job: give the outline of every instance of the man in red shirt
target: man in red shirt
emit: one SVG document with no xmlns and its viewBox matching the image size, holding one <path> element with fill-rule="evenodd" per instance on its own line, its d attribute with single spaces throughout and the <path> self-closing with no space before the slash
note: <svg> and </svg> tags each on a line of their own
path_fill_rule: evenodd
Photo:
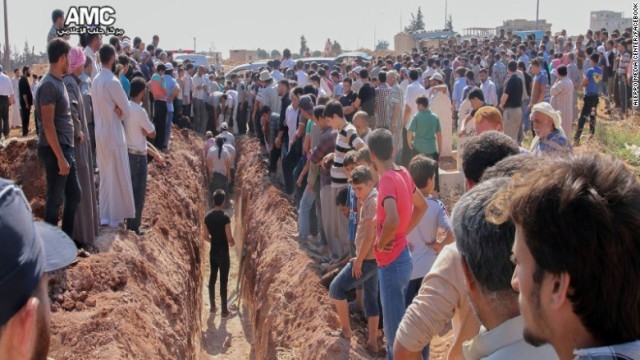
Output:
<svg viewBox="0 0 640 360">
<path fill-rule="evenodd" d="M 398 327 L 405 311 L 405 305 L 404 301 L 412 269 L 412 260 L 408 249 L 406 236 L 418 223 L 426 211 L 428 206 L 423 197 L 416 187 L 408 171 L 403 167 L 396 165 L 393 160 L 394 156 L 393 140 L 391 132 L 385 129 L 377 129 L 371 133 L 369 140 L 370 155 L 374 166 L 381 176 L 378 185 L 377 222 L 377 235 L 375 252 L 378 268 L 378 273 L 385 335 L 387 344 L 388 359 L 393 359 L 393 351 L 392 347 Z"/>
</svg>

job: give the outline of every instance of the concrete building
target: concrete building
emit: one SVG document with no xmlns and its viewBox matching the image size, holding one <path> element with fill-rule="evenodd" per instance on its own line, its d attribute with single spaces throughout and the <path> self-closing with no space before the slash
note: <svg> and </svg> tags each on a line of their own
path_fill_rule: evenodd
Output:
<svg viewBox="0 0 640 360">
<path fill-rule="evenodd" d="M 249 63 L 258 60 L 257 55 L 257 51 L 255 50 L 248 50 L 241 49 L 237 50 L 230 50 L 230 56 L 229 60 L 233 62 L 240 63 Z"/>
<path fill-rule="evenodd" d="M 416 48 L 420 49 L 424 47 L 437 46 L 439 40 L 449 39 L 450 38 L 457 35 L 457 33 L 446 30 L 437 30 L 433 31 L 422 31 L 411 33 L 403 32 L 399 33 L 394 36 L 394 51 L 397 53 L 411 53 L 412 49 Z"/>
<path fill-rule="evenodd" d="M 503 25 L 496 27 L 496 33 L 499 33 L 500 29 L 504 29 L 506 33 L 510 32 L 523 31 L 536 31 L 534 30 L 550 31 L 552 23 L 547 23 L 546 19 L 539 19 L 537 26 L 535 20 L 518 19 L 514 19 L 510 20 L 503 21 Z"/>
<path fill-rule="evenodd" d="M 610 32 L 616 29 L 620 30 L 622 32 L 626 28 L 632 26 L 632 18 L 624 18 L 622 12 L 617 12 L 606 10 L 602 10 L 600 11 L 592 11 L 590 17 L 590 24 L 589 28 L 595 31 L 604 28 Z"/>
</svg>

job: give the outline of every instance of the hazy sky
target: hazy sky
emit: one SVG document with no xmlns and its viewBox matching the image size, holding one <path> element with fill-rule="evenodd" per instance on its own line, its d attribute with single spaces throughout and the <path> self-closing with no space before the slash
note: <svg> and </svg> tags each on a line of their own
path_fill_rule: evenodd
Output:
<svg viewBox="0 0 640 360">
<path fill-rule="evenodd" d="M 327 38 L 338 40 L 344 49 L 355 49 L 359 46 L 370 48 L 374 47 L 374 28 L 376 40 L 387 40 L 393 48 L 393 36 L 409 23 L 411 13 L 421 5 L 427 29 L 441 29 L 444 25 L 445 0 L 423 1 L 410 0 L 374 1 L 348 1 L 342 0 L 296 1 L 289 0 L 261 1 L 232 0 L 224 1 L 148 1 L 122 0 L 100 1 L 88 0 L 82 1 L 58 0 L 54 2 L 36 1 L 8 0 L 10 43 L 22 51 L 25 40 L 38 51 L 44 51 L 47 33 L 51 26 L 51 12 L 45 4 L 53 4 L 66 12 L 70 5 L 111 5 L 117 10 L 115 27 L 124 29 L 129 37 L 139 36 L 148 44 L 153 34 L 160 35 L 160 47 L 164 49 L 193 48 L 193 38 L 197 38 L 197 50 L 210 50 L 221 51 L 226 59 L 230 49 L 254 49 L 259 47 L 267 50 L 289 48 L 294 52 L 299 52 L 301 34 L 306 36 L 311 50 L 322 50 Z M 467 27 L 497 27 L 503 20 L 518 18 L 535 19 L 536 0 L 488 0 L 474 1 L 448 0 L 448 9 L 453 18 L 454 30 L 459 31 Z M 552 23 L 552 31 L 560 31 L 563 27 L 571 34 L 584 33 L 589 25 L 590 10 L 604 10 L 623 11 L 626 17 L 631 17 L 631 1 L 617 0 L 540 0 L 540 18 Z M 0 41 L 4 50 L 4 26 Z M 174 4 L 160 9 L 158 4 Z M 75 36 L 71 41 L 78 42 Z"/>
</svg>

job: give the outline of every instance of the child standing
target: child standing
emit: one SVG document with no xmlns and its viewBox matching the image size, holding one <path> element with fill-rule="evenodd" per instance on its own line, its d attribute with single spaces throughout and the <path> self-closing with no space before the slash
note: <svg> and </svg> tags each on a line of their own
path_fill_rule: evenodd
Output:
<svg viewBox="0 0 640 360">
<path fill-rule="evenodd" d="M 229 311 L 227 305 L 227 287 L 230 265 L 230 260 L 229 247 L 235 245 L 231 230 L 230 220 L 229 216 L 224 213 L 223 208 L 225 201 L 226 195 L 223 190 L 215 190 L 213 197 L 213 201 L 214 207 L 209 211 L 205 217 L 205 224 L 209 232 L 211 245 L 210 254 L 210 264 L 211 270 L 209 282 L 210 308 L 211 313 L 215 313 L 217 309 L 215 303 L 215 288 L 218 272 L 220 270 L 220 287 L 221 309 L 221 316 L 226 319 L 229 315 Z"/>
<path fill-rule="evenodd" d="M 453 234 L 447 212 L 443 203 L 432 197 L 435 187 L 435 175 L 438 168 L 436 161 L 421 154 L 413 158 L 409 165 L 409 172 L 416 186 L 424 198 L 428 205 L 427 211 L 418 224 L 407 236 L 408 245 L 413 261 L 413 267 L 406 295 L 406 307 L 410 305 L 420 288 L 423 279 L 430 270 L 443 246 L 453 241 Z M 446 231 L 446 238 L 441 243 L 436 240 L 438 228 Z M 422 359 L 429 359 L 429 345 L 422 350 Z"/>
<path fill-rule="evenodd" d="M 359 219 L 357 227 L 355 243 L 356 249 L 356 256 L 347 264 L 333 281 L 330 286 L 329 295 L 336 307 L 341 324 L 342 330 L 341 335 L 345 338 L 350 339 L 352 335 L 349 319 L 349 310 L 345 293 L 363 285 L 365 315 L 368 320 L 369 337 L 366 348 L 373 353 L 378 353 L 377 338 L 379 317 L 378 298 L 378 283 L 376 258 L 374 252 L 376 207 L 377 203 L 377 190 L 375 189 L 371 172 L 366 166 L 358 166 L 351 174 L 351 182 L 359 204 Z"/>
</svg>

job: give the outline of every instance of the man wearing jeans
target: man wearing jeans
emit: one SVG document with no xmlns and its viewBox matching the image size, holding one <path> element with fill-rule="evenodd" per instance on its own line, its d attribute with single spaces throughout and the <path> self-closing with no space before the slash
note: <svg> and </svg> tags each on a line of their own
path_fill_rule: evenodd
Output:
<svg viewBox="0 0 640 360">
<path fill-rule="evenodd" d="M 70 50 L 70 45 L 62 39 L 54 39 L 47 45 L 47 50 L 50 66 L 49 72 L 41 82 L 36 96 L 35 103 L 36 118 L 42 123 L 38 141 L 38 155 L 43 163 L 45 169 L 47 185 L 47 190 L 44 221 L 57 227 L 60 206 L 64 203 L 64 207 L 62 219 L 62 229 L 69 237 L 73 236 L 73 230 L 76 210 L 82 196 L 79 181 L 77 176 L 74 151 L 74 127 L 70 111 L 70 105 L 67 91 L 62 79 L 67 72 L 69 67 L 68 55 Z M 79 132 L 79 142 L 83 141 L 83 134 Z"/>
<path fill-rule="evenodd" d="M 134 231 L 137 235 L 142 235 L 143 231 L 140 228 L 142 211 L 144 206 L 147 181 L 147 146 L 146 137 L 154 139 L 156 135 L 154 126 L 149 119 L 145 110 L 141 105 L 145 95 L 146 81 L 142 78 L 137 77 L 131 83 L 131 109 L 129 118 L 124 123 L 124 127 L 127 144 L 130 169 L 135 208 L 135 217 L 127 219 L 127 229 Z"/>
<path fill-rule="evenodd" d="M 393 160 L 394 151 L 392 135 L 387 129 L 378 129 L 373 131 L 369 139 L 369 146 L 372 162 L 381 175 L 378 185 L 377 218 L 377 235 L 375 247 L 375 253 L 377 262 L 381 304 L 384 321 L 384 331 L 386 339 L 388 359 L 393 359 L 393 347 L 396 333 L 405 311 L 405 298 L 412 271 L 412 261 L 407 244 L 406 235 L 415 228 L 427 209 L 427 205 L 422 195 L 416 187 L 411 177 L 406 169 L 395 164 Z"/>
<path fill-rule="evenodd" d="M 523 83 L 517 74 L 517 64 L 514 60 L 510 60 L 507 66 L 509 79 L 507 81 L 500 103 L 500 108 L 503 109 L 503 116 L 504 132 L 517 142 L 519 129 L 522 125 L 522 110 L 521 106 L 522 102 L 522 96 L 524 88 Z"/>
</svg>

